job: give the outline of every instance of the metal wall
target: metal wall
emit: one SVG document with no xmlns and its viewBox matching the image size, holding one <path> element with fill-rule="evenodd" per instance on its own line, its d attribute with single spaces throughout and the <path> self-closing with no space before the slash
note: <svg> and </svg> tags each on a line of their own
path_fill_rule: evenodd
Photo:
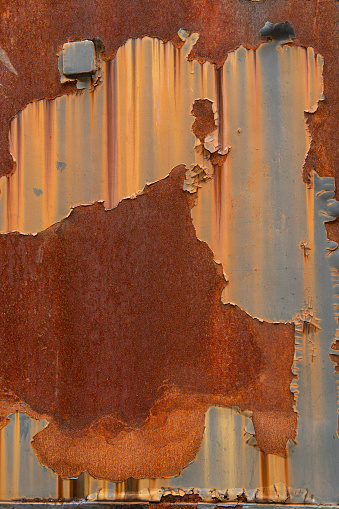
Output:
<svg viewBox="0 0 339 509">
<path fill-rule="evenodd" d="M 275 1 L 151 2 L 31 2 L 25 5 L 9 0 L 0 9 L 0 299 L 0 500 L 69 499 L 169 502 L 260 502 L 322 504 L 339 504 L 338 337 L 338 187 L 337 72 L 335 22 L 338 11 L 334 1 Z M 62 73 L 65 43 L 89 38 L 95 43 L 97 66 L 94 76 L 77 75 L 77 84 Z"/>
<path fill-rule="evenodd" d="M 223 67 L 187 60 L 199 36 L 180 31 L 184 44 L 179 48 L 155 38 L 129 39 L 110 61 L 101 61 L 101 84 L 73 94 L 30 103 L 12 119 L 9 133 L 10 151 L 16 163 L 15 173 L 0 180 L 0 228 L 3 233 L 17 231 L 28 234 L 40 232 L 61 221 L 78 205 L 104 200 L 105 209 L 114 209 L 122 199 L 131 197 L 136 202 L 145 185 L 162 180 L 178 165 L 205 168 L 206 177 L 193 190 L 194 205 L 191 214 L 197 238 L 207 243 L 216 262 L 221 263 L 227 282 L 221 294 L 221 302 L 234 304 L 261 322 L 295 323 L 295 355 L 289 368 L 294 373 L 291 388 L 295 398 L 294 408 L 298 415 L 296 440 L 287 442 L 287 456 L 263 452 L 256 443 L 251 410 L 216 402 L 206 411 L 204 436 L 195 458 L 176 476 L 154 479 L 129 480 L 114 483 L 107 480 L 96 480 L 86 472 L 77 480 L 62 480 L 49 468 L 40 464 L 30 445 L 33 436 L 47 425 L 48 416 L 40 414 L 39 421 L 22 413 L 11 414 L 10 421 L 1 431 L 0 499 L 88 496 L 92 499 L 139 499 L 156 501 L 168 494 L 199 493 L 203 500 L 220 499 L 236 500 L 242 493 L 251 502 L 271 500 L 277 502 L 338 504 L 338 421 L 335 364 L 331 361 L 330 352 L 336 333 L 336 291 L 338 264 L 335 243 L 327 240 L 324 222 L 335 220 L 339 211 L 334 196 L 334 178 L 311 173 L 307 182 L 302 179 L 303 165 L 312 141 L 305 122 L 304 111 L 316 114 L 319 101 L 323 101 L 323 58 L 310 47 L 294 46 L 290 40 L 280 39 L 262 43 L 257 49 L 239 48 L 229 53 Z M 216 128 L 200 139 L 192 130 L 194 100 L 210 100 Z M 279 370 L 280 361 L 272 345 L 270 363 Z M 195 184 L 191 169 L 186 174 L 186 189 Z M 217 162 L 210 155 L 219 151 L 222 156 Z"/>
</svg>

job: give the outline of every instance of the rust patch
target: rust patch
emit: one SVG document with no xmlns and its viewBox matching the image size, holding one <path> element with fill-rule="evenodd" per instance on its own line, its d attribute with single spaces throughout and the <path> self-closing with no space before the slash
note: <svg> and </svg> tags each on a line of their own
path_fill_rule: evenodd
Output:
<svg viewBox="0 0 339 509">
<path fill-rule="evenodd" d="M 190 504 L 189 507 L 191 507 L 191 504 L 197 504 L 202 501 L 202 499 L 198 493 L 186 493 L 182 495 L 176 495 L 170 494 L 162 495 L 160 502 L 160 503 L 165 505 L 170 509 L 171 505 L 180 503 L 180 504 Z M 182 505 L 180 507 L 180 508 L 185 509 Z M 175 507 L 179 507 L 176 504 Z"/>
<path fill-rule="evenodd" d="M 170 39 L 172 43 L 176 48 L 180 49 L 185 43 L 186 42 L 177 35 L 179 34 L 176 34 Z"/>
<path fill-rule="evenodd" d="M 325 101 L 319 101 L 317 111 L 314 113 L 305 112 L 306 123 L 311 136 L 310 148 L 303 168 L 303 181 L 309 183 L 309 175 L 313 169 L 321 176 L 335 177 L 336 185 L 337 190 L 339 183 L 335 169 L 339 163 L 339 159 L 338 152 L 334 145 L 330 147 L 328 141 L 332 134 L 332 126 L 338 113 L 338 109 L 337 105 L 331 105 L 325 98 Z M 325 226 L 331 228 L 331 226 L 328 222 Z M 324 75 L 326 68 L 326 60 L 324 66 Z M 325 90 L 325 96 L 327 99 L 326 88 Z M 329 82 L 326 80 L 325 85 Z"/>
<path fill-rule="evenodd" d="M 205 99 L 198 99 L 194 101 L 191 113 L 196 119 L 192 125 L 192 129 L 195 136 L 199 138 L 203 145 L 205 138 L 217 128 L 212 107 L 212 101 Z"/>
<path fill-rule="evenodd" d="M 96 477 L 114 480 L 175 475 L 195 458 L 203 436 L 205 411 L 212 405 L 235 406 L 252 411 L 257 443 L 267 453 L 285 454 L 287 440 L 296 438 L 296 415 L 293 410 L 294 399 L 290 389 L 294 351 L 294 324 L 262 323 L 235 306 L 221 303 L 220 294 L 227 283 L 207 244 L 197 239 L 190 212 L 194 200 L 183 188 L 187 169 L 182 165 L 175 168 L 167 178 L 148 186 L 134 199 L 124 199 L 115 209 L 105 210 L 103 202 L 74 208 L 66 219 L 35 235 L 23 235 L 16 232 L 0 235 L 1 269 L 0 295 L 2 304 L 0 364 L 1 384 L 10 395 L 10 407 L 49 420 L 49 425 L 34 437 L 33 447 L 40 461 L 53 469 L 62 477 L 75 477 L 85 470 Z M 7 417 L 9 408 L 7 398 L 3 396 L 0 416 Z"/>
<path fill-rule="evenodd" d="M 324 223 L 326 230 L 328 240 L 329 239 L 339 244 L 339 217 L 335 219 Z"/>
<path fill-rule="evenodd" d="M 331 361 L 335 364 L 335 371 L 339 373 L 339 354 L 330 354 Z"/>
<path fill-rule="evenodd" d="M 165 503 L 161 502 L 157 504 L 156 504 L 155 508 L 158 509 L 198 509 L 198 503 L 193 501 L 191 503 L 188 499 L 187 503 L 183 502 L 180 500 L 174 500 L 173 503 Z M 202 500 L 200 496 L 199 498 L 200 502 Z M 151 504 L 150 509 L 153 508 Z M 179 497 L 180 499 L 183 497 Z"/>
<path fill-rule="evenodd" d="M 212 153 L 211 154 L 209 158 L 209 159 L 214 166 L 221 166 L 225 163 L 227 156 L 228 152 L 226 153 L 221 153 L 218 151 L 216 151 Z"/>
<path fill-rule="evenodd" d="M 216 115 L 213 109 L 213 102 L 208 99 L 198 99 L 194 101 L 191 113 L 196 118 L 192 126 L 192 130 L 195 135 L 200 141 L 200 145 L 198 144 L 195 148 L 203 154 L 205 158 L 210 160 L 214 168 L 214 173 L 216 176 L 217 172 L 216 167 L 221 167 L 225 162 L 229 151 L 231 147 L 227 146 L 223 149 L 222 144 L 222 123 L 223 125 L 222 115 L 219 115 L 218 124 L 216 122 Z M 207 137 L 217 129 L 218 128 L 215 138 L 209 141 Z M 222 90 L 219 91 L 222 95 Z"/>
</svg>

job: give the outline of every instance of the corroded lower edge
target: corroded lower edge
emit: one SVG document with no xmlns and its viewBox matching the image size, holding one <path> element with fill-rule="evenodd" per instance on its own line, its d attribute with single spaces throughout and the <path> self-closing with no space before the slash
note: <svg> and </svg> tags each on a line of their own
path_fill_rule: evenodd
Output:
<svg viewBox="0 0 339 509">
<path fill-rule="evenodd" d="M 311 509 L 325 507 L 328 509 L 338 509 L 339 505 L 324 505 L 316 504 L 312 505 L 298 504 L 250 504 L 243 504 L 235 502 L 215 504 L 211 503 L 175 503 L 171 504 L 165 503 L 116 502 L 89 502 L 83 500 L 75 502 L 66 502 L 62 501 L 48 502 L 16 502 L 0 503 L 0 509 L 54 509 L 57 507 L 65 507 L 68 509 L 77 509 L 84 506 L 88 509 L 149 509 L 151 506 L 155 509 L 159 505 L 163 508 L 176 506 L 180 509 L 185 508 L 209 509 L 213 509 L 218 507 L 223 508 L 252 509 L 256 507 L 262 509 L 283 509 L 287 506 L 291 509 Z"/>
</svg>

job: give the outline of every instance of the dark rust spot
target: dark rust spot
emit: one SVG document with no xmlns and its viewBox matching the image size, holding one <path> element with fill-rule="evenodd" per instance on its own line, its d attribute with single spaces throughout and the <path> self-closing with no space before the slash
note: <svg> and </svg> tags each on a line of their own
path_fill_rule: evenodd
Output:
<svg viewBox="0 0 339 509">
<path fill-rule="evenodd" d="M 335 371 L 338 372 L 339 372 L 339 354 L 330 354 L 331 361 L 335 364 Z"/>
<path fill-rule="evenodd" d="M 198 503 L 194 502 L 194 498 L 191 503 L 188 498 L 186 503 L 181 500 L 184 496 L 182 497 L 178 496 L 179 500 L 175 500 L 174 499 L 172 503 L 165 503 L 161 502 L 156 504 L 156 505 L 151 504 L 150 509 L 198 509 Z M 200 501 L 203 500 L 199 496 Z M 165 496 L 170 498 L 170 495 Z M 173 498 L 177 498 L 174 495 Z"/>
<path fill-rule="evenodd" d="M 338 110 L 337 105 L 328 104 L 327 100 L 319 102 L 316 113 L 309 113 L 305 112 L 306 123 L 311 134 L 311 139 L 310 148 L 303 169 L 303 178 L 304 182 L 308 182 L 310 174 L 312 170 L 316 171 L 320 176 L 336 177 L 336 189 L 338 189 L 338 178 L 336 175 L 335 169 L 339 163 L 339 157 L 337 148 L 329 145 L 329 138 L 331 135 L 332 126 L 334 122 L 334 118 L 338 115 Z M 326 68 L 326 58 L 325 60 L 325 70 Z"/>
<path fill-rule="evenodd" d="M 191 113 L 196 119 L 193 124 L 192 129 L 195 136 L 199 138 L 202 144 L 204 142 L 205 138 L 217 128 L 214 117 L 214 113 L 212 107 L 212 101 L 205 99 L 198 99 L 194 101 Z"/>
<path fill-rule="evenodd" d="M 178 507 L 181 509 L 187 509 L 185 508 L 190 507 L 194 508 L 192 504 L 196 505 L 203 500 L 198 493 L 186 493 L 183 495 L 174 495 L 172 494 L 162 495 L 160 502 L 164 507 L 164 508 L 171 509 L 178 509 Z M 182 505 L 177 506 L 178 502 Z"/>
<path fill-rule="evenodd" d="M 176 34 L 170 39 L 172 43 L 175 47 L 179 49 L 180 48 L 185 44 L 184 40 L 181 39 L 178 35 L 179 34 Z"/>
<path fill-rule="evenodd" d="M 35 436 L 33 446 L 40 461 L 51 467 L 62 477 L 78 476 L 85 469 L 97 477 L 115 480 L 175 475 L 195 457 L 203 436 L 205 412 L 210 405 L 238 406 L 241 410 L 252 410 L 258 445 L 267 453 L 285 454 L 287 440 L 295 438 L 296 420 L 290 388 L 294 350 L 294 324 L 267 324 L 252 318 L 236 306 L 222 303 L 219 296 L 226 283 L 220 265 L 215 263 L 210 247 L 197 239 L 190 212 L 193 200 L 183 189 L 186 167 L 178 166 L 165 179 L 146 187 L 137 198 L 123 200 L 115 209 L 105 210 L 103 203 L 75 207 L 67 218 L 34 236 L 12 233 L 0 235 L 0 297 L 2 302 L 0 364 L 3 418 L 16 409 L 50 421 L 49 426 Z"/>
<path fill-rule="evenodd" d="M 329 239 L 339 244 L 339 218 L 336 218 L 335 220 L 323 223 L 325 224 L 325 226 L 327 235 L 328 239 Z"/>
<path fill-rule="evenodd" d="M 225 162 L 227 157 L 227 153 L 225 153 L 223 154 L 217 151 L 212 153 L 211 154 L 209 158 L 209 159 L 214 166 L 222 166 Z"/>
<path fill-rule="evenodd" d="M 242 494 L 237 495 L 237 501 L 240 502 L 245 503 L 247 502 L 247 498 L 245 492 L 240 493 Z M 235 506 L 238 507 L 240 506 Z"/>
</svg>

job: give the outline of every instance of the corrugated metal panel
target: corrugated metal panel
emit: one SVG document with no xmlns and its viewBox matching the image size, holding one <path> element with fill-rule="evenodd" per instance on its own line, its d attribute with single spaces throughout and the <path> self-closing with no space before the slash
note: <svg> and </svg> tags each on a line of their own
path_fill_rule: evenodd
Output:
<svg viewBox="0 0 339 509">
<path fill-rule="evenodd" d="M 266 321 L 297 321 L 295 371 L 298 377 L 292 388 L 297 395 L 298 426 L 297 445 L 288 444 L 288 459 L 263 453 L 248 443 L 253 441 L 250 415 L 242 415 L 234 409 L 212 407 L 206 415 L 206 432 L 196 459 L 176 478 L 113 483 L 91 480 L 86 473 L 78 484 L 83 496 L 123 499 L 130 490 L 137 498 L 158 500 L 166 491 L 196 489 L 207 499 L 215 495 L 235 500 L 243 490 L 250 501 L 270 499 L 276 501 L 337 503 L 338 438 L 335 433 L 337 416 L 337 394 L 329 352 L 335 332 L 331 275 L 326 255 L 326 234 L 320 212 L 327 204 L 322 193 L 318 199 L 316 194 L 332 184 L 331 180 L 316 177 L 308 187 L 301 181 L 302 165 L 310 143 L 304 120 L 304 110 L 313 111 L 322 96 L 322 58 L 311 49 L 273 42 L 261 45 L 257 51 L 240 48 L 229 55 L 223 67 L 218 70 L 208 63 L 187 62 L 187 55 L 197 38 L 193 34 L 181 49 L 155 39 L 129 40 L 118 52 L 114 60 L 103 64 L 103 83 L 91 91 L 30 104 L 13 120 L 10 133 L 11 151 L 17 163 L 16 173 L 1 181 L 1 231 L 38 232 L 61 220 L 74 205 L 104 199 L 106 208 L 115 207 L 120 200 L 141 190 L 145 183 L 162 179 L 178 164 L 207 166 L 214 178 L 202 184 L 192 215 L 198 238 L 206 241 L 226 272 L 229 282 L 223 293 L 223 301 L 235 303 L 252 315 Z M 1 432 L 1 472 L 6 472 L 7 480 L 0 483 L 1 498 L 71 496 L 72 481 L 61 481 L 50 471 L 39 465 L 28 444 L 38 425 L 25 416 L 15 417 Z M 194 119 L 191 114 L 193 102 L 206 97 L 216 105 L 218 129 L 208 140 L 211 145 L 232 146 L 225 163 L 214 168 L 195 145 L 199 144 L 191 129 Z M 17 470 L 16 464 L 33 466 Z"/>
</svg>

